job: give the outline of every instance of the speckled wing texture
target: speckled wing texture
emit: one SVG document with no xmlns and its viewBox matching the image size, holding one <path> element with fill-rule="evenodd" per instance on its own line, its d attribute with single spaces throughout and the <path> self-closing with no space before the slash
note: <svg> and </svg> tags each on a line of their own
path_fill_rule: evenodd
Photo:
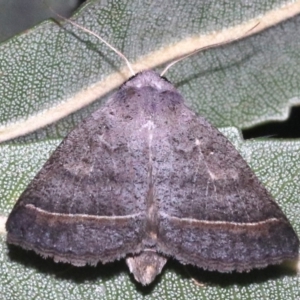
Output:
<svg viewBox="0 0 300 300">
<path fill-rule="evenodd" d="M 284 214 L 230 142 L 204 119 L 186 107 L 178 91 L 167 81 L 152 71 L 144 71 L 123 84 L 107 103 L 84 121 L 67 136 L 21 196 L 9 217 L 7 224 L 8 242 L 33 250 L 44 256 L 51 256 L 57 261 L 69 262 L 76 265 L 103 263 L 129 256 L 130 269 L 148 270 L 152 277 L 144 281 L 147 285 L 160 271 L 165 261 L 157 256 L 173 257 L 185 264 L 190 264 L 206 269 L 227 272 L 234 270 L 241 272 L 298 257 L 299 240 Z M 139 255 L 144 252 L 146 257 L 158 257 L 156 271 L 152 271 Z"/>
</svg>

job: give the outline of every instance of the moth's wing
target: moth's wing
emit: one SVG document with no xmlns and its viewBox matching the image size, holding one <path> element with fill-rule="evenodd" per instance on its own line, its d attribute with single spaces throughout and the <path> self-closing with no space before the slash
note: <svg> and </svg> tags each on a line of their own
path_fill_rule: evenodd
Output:
<svg viewBox="0 0 300 300">
<path fill-rule="evenodd" d="M 159 231 L 158 236 L 159 250 L 163 253 L 174 257 L 183 263 L 196 265 L 205 269 L 227 272 L 232 270 L 243 271 L 281 262 L 286 259 L 292 259 L 298 257 L 299 245 L 299 240 L 287 219 L 278 206 L 231 143 L 216 129 L 211 126 L 205 119 L 197 116 L 185 106 L 180 105 L 168 113 L 164 121 L 156 119 L 157 133 L 166 132 L 165 136 L 153 140 L 154 164 L 153 169 L 155 197 L 159 202 Z M 165 95 L 164 101 L 174 102 L 179 95 Z M 164 123 L 168 123 L 169 131 L 164 128 Z"/>
<path fill-rule="evenodd" d="M 127 96 L 118 92 L 107 105 L 94 113 L 69 134 L 63 141 L 20 197 L 8 219 L 6 227 L 8 232 L 7 241 L 27 249 L 31 249 L 45 257 L 49 256 L 58 261 L 69 262 L 75 265 L 96 264 L 99 260 L 103 263 L 124 257 L 128 253 L 140 252 L 144 232 L 145 204 L 146 195 L 148 190 L 148 160 L 145 147 L 143 132 L 137 131 L 136 126 L 130 117 L 130 109 L 118 98 Z M 135 103 L 129 103 L 133 108 Z"/>
</svg>

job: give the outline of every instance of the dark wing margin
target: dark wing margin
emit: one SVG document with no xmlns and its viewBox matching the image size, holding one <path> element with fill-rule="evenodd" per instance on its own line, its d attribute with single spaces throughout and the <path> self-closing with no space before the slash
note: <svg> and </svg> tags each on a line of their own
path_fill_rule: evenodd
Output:
<svg viewBox="0 0 300 300">
<path fill-rule="evenodd" d="M 190 219 L 182 219 L 162 214 L 160 216 L 159 242 L 161 251 L 174 257 L 184 264 L 191 264 L 204 269 L 212 270 L 216 270 L 220 272 L 229 272 L 234 270 L 239 272 L 248 271 L 254 268 L 262 268 L 272 264 L 277 264 L 289 259 L 294 259 L 298 258 L 299 241 L 293 229 L 285 219 L 281 219 L 271 218 L 264 221 L 249 223 L 242 223 L 215 221 L 202 221 Z"/>
<path fill-rule="evenodd" d="M 8 243 L 17 245 L 29 250 L 33 250 L 37 253 L 44 257 L 53 257 L 56 262 L 66 262 L 77 266 L 81 266 L 87 264 L 96 265 L 99 261 L 105 263 L 119 259 L 125 256 L 126 254 L 140 251 L 141 242 L 143 235 L 143 219 L 139 214 L 134 215 L 109 217 L 78 214 L 73 214 L 51 213 L 35 207 L 30 204 L 18 206 L 10 216 L 7 226 L 8 234 L 7 239 Z"/>
</svg>

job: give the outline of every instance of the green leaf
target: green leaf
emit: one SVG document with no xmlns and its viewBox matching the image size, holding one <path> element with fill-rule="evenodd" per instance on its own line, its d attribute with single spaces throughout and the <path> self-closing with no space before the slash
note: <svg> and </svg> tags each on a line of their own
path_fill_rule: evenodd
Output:
<svg viewBox="0 0 300 300">
<path fill-rule="evenodd" d="M 43 259 L 30 252 L 13 247 L 8 252 L 3 224 L 15 201 L 65 135 L 81 120 L 108 98 L 103 97 L 121 84 L 129 75 L 128 70 L 118 71 L 125 64 L 119 57 L 95 38 L 66 23 L 63 28 L 52 21 L 48 21 L 0 45 L 0 92 L 2 97 L 0 105 L 0 140 L 5 142 L 0 145 L 0 205 L 2 217 L 0 291 L 0 298 L 9 299 L 214 299 L 300 299 L 299 278 L 289 266 L 273 267 L 244 274 L 218 274 L 184 267 L 173 261 L 168 263 L 163 273 L 151 287 L 143 288 L 134 282 L 123 261 L 103 266 L 76 268 Z M 291 105 L 299 103 L 299 17 L 295 15 L 300 11 L 299 1 L 262 1 L 248 5 L 235 1 L 176 1 L 108 1 L 104 3 L 92 1 L 85 5 L 74 18 L 76 22 L 97 33 L 123 52 L 133 64 L 135 70 L 160 66 L 175 57 L 206 45 L 245 36 L 254 25 L 258 24 L 250 33 L 258 32 L 253 36 L 192 56 L 174 66 L 166 76 L 176 85 L 192 108 L 219 127 L 234 126 L 238 128 L 244 128 L 272 120 L 286 119 Z M 300 141 L 264 140 L 243 142 L 236 128 L 222 129 L 244 157 L 287 215 L 296 230 L 300 234 L 299 171 Z M 201 288 L 190 278 L 189 273 L 205 285 Z M 100 96 L 101 99 L 75 113 L 80 108 L 92 102 Z M 53 123 L 64 116 L 62 121 Z M 277 26 L 266 28 L 279 22 Z"/>
</svg>

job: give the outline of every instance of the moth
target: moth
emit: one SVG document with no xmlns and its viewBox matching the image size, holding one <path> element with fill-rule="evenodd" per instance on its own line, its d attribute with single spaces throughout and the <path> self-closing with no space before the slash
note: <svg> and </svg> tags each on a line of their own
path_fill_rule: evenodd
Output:
<svg viewBox="0 0 300 300">
<path fill-rule="evenodd" d="M 162 270 L 168 258 L 174 258 L 183 264 L 190 264 L 204 269 L 222 272 L 242 272 L 299 257 L 299 239 L 285 215 L 232 144 L 214 127 L 187 107 L 181 95 L 170 82 L 153 71 L 147 70 L 135 75 L 122 85 L 106 104 L 92 114 L 67 135 L 17 201 L 7 221 L 7 242 L 35 252 L 44 257 L 52 257 L 55 262 L 63 262 L 78 266 L 103 264 L 124 258 L 135 279 L 143 285 L 149 285 Z"/>
</svg>

